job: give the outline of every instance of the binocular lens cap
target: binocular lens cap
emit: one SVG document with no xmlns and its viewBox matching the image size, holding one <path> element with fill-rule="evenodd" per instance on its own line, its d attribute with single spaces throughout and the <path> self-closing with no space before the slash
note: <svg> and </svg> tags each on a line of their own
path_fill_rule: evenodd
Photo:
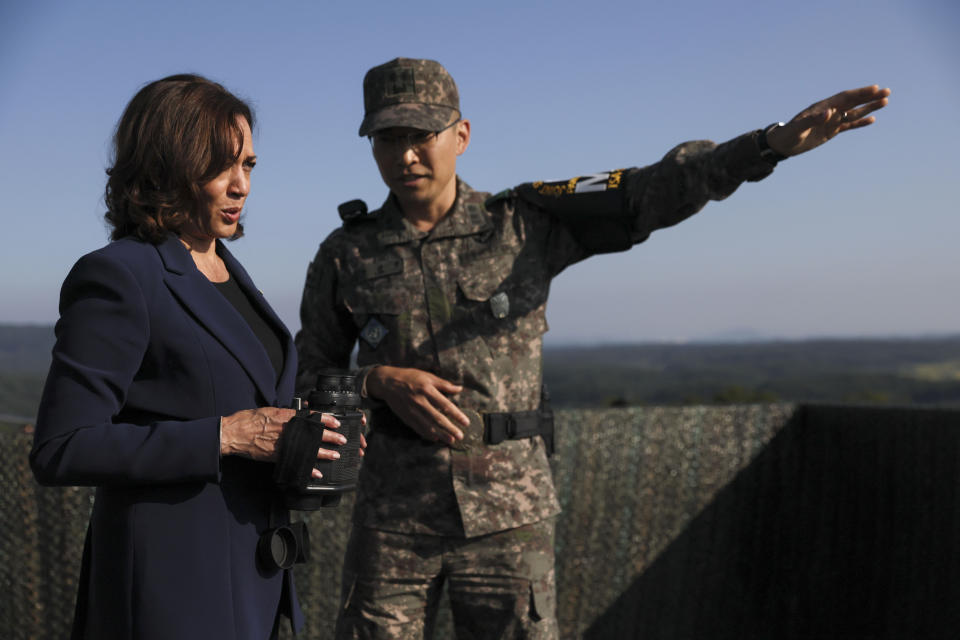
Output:
<svg viewBox="0 0 960 640">
<path fill-rule="evenodd" d="M 294 565 L 298 554 L 298 541 L 290 528 L 281 526 L 263 534 L 258 544 L 258 551 L 264 564 L 272 568 L 289 569 Z"/>
</svg>

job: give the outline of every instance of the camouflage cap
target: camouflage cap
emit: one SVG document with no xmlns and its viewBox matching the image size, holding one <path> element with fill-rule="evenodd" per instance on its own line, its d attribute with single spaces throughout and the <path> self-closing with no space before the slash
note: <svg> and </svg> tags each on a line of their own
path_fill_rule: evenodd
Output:
<svg viewBox="0 0 960 640">
<path fill-rule="evenodd" d="M 459 97 L 457 87 L 449 73 L 436 60 L 398 58 L 370 69 L 363 80 L 365 115 L 358 134 L 364 136 L 375 131 L 391 127 L 409 127 L 426 130 L 440 130 L 449 124 L 452 114 L 459 113 Z"/>
</svg>

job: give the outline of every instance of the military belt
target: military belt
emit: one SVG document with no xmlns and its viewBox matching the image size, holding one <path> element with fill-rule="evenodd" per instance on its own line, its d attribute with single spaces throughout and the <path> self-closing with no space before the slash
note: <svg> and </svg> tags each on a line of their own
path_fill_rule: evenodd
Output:
<svg viewBox="0 0 960 640">
<path fill-rule="evenodd" d="M 536 410 L 509 412 L 495 412 L 479 413 L 467 410 L 468 415 L 472 413 L 481 416 L 483 427 L 483 443 L 490 445 L 495 445 L 507 440 L 530 438 L 539 435 L 543 437 L 548 455 L 552 455 L 554 451 L 554 428 L 553 413 L 545 397 L 540 409 Z M 372 411 L 372 425 L 375 430 L 381 430 L 396 436 L 415 438 L 421 437 L 407 426 L 389 409 L 382 408 Z M 453 448 L 459 448 L 456 444 Z"/>
<path fill-rule="evenodd" d="M 481 414 L 484 425 L 484 441 L 488 444 L 498 444 L 503 441 L 533 437 L 537 435 L 543 436 L 547 449 L 548 455 L 553 455 L 554 439 L 553 416 L 551 411 L 540 410 Z"/>
</svg>

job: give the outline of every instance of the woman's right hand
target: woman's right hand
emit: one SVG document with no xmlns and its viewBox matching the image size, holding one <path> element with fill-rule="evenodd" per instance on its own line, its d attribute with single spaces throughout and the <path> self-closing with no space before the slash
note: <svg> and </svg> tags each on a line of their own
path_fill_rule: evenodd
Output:
<svg viewBox="0 0 960 640">
<path fill-rule="evenodd" d="M 272 407 L 263 407 L 256 409 L 243 410 L 222 418 L 221 425 L 221 455 L 237 455 L 260 461 L 275 461 L 277 444 L 286 422 L 296 415 L 296 410 Z M 341 445 L 346 443 L 346 437 L 332 430 L 339 427 L 340 423 L 332 414 L 324 413 L 320 419 L 324 427 L 323 441 L 333 444 Z M 318 459 L 336 459 L 341 456 L 338 452 L 320 448 L 317 455 Z M 313 478 L 321 478 L 319 470 L 313 469 Z"/>
</svg>

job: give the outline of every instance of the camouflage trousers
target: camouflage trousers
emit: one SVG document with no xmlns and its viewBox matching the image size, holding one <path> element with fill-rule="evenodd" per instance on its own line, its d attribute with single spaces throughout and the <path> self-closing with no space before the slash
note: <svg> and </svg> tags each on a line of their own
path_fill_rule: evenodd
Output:
<svg viewBox="0 0 960 640">
<path fill-rule="evenodd" d="M 442 589 L 446 585 L 458 640 L 508 639 L 554 640 L 558 637 L 554 560 L 555 517 L 538 523 L 474 538 L 457 538 L 387 532 L 354 526 L 344 564 L 341 610 L 337 621 L 336 639 L 431 639 Z"/>
</svg>

